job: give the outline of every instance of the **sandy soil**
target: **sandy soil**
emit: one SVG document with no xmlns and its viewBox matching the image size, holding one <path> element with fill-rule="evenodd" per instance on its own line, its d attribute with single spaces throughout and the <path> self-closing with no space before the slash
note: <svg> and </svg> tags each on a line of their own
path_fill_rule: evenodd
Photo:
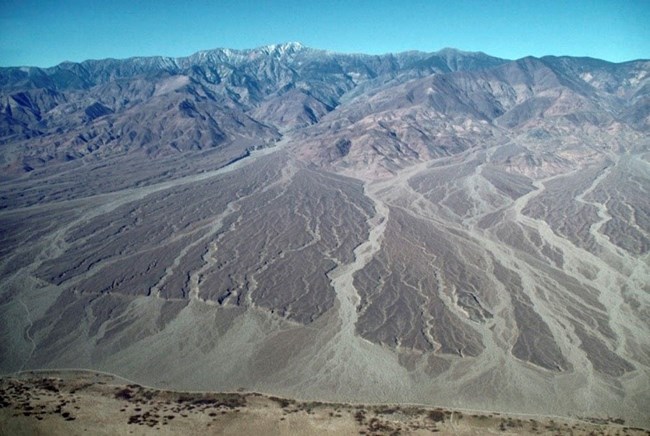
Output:
<svg viewBox="0 0 650 436">
<path fill-rule="evenodd" d="M 429 434 L 434 432 L 444 435 L 525 434 L 552 434 L 649 435 L 650 431 L 626 426 L 621 422 L 591 420 L 587 418 L 573 420 L 545 417 L 506 416 L 502 414 L 428 408 L 416 406 L 375 406 L 313 402 L 302 402 L 254 393 L 188 393 L 157 390 L 133 384 L 105 373 L 73 371 L 51 372 L 27 372 L 0 379 L 0 434 L 4 435 L 151 434 L 257 434 L 278 435 L 301 434 L 325 435 L 390 434 Z"/>
</svg>

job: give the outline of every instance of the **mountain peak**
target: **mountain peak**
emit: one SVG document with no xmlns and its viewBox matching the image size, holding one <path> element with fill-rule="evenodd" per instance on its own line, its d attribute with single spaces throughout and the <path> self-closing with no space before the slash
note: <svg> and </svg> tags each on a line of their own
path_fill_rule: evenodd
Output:
<svg viewBox="0 0 650 436">
<path fill-rule="evenodd" d="M 440 56 L 474 56 L 489 57 L 493 57 L 481 51 L 466 51 L 451 47 L 445 47 L 434 53 Z"/>
<path fill-rule="evenodd" d="M 254 51 L 262 52 L 268 54 L 286 55 L 295 53 L 306 48 L 304 45 L 299 42 L 285 42 L 287 43 L 274 44 L 263 46 L 253 50 Z"/>
</svg>

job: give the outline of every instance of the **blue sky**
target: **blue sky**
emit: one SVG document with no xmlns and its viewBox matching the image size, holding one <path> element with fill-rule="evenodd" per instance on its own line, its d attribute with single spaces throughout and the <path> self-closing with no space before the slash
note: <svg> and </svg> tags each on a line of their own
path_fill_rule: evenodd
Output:
<svg viewBox="0 0 650 436">
<path fill-rule="evenodd" d="M 51 66 L 63 61 L 155 55 L 184 56 L 200 50 L 220 47 L 249 48 L 278 42 L 297 41 L 309 46 L 343 52 L 361 52 L 373 54 L 411 50 L 434 51 L 448 46 L 470 51 L 483 51 L 491 55 L 514 59 L 528 55 L 540 56 L 548 54 L 596 57 L 616 62 L 650 57 L 650 0 L 584 1 L 526 0 L 476 1 L 340 0 L 306 1 L 285 0 L 275 1 L 225 0 L 221 1 L 121 0 L 0 0 L 0 65 L 26 65 Z"/>
</svg>

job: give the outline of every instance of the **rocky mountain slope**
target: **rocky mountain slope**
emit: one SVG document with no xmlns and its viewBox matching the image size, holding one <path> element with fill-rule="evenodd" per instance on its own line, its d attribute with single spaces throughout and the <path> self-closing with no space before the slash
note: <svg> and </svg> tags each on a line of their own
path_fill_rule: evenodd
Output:
<svg viewBox="0 0 650 436">
<path fill-rule="evenodd" d="M 290 43 L 239 51 L 218 48 L 183 58 L 139 58 L 66 63 L 50 68 L 0 68 L 0 325 L 0 368 L 5 372 L 34 368 L 90 368 L 109 371 L 151 385 L 181 389 L 247 389 L 330 401 L 405 402 L 517 412 L 622 417 L 632 423 L 649 426 L 643 404 L 650 402 L 650 168 L 650 60 L 616 64 L 589 58 L 553 57 L 508 60 L 450 49 L 374 56 L 331 53 Z"/>
</svg>

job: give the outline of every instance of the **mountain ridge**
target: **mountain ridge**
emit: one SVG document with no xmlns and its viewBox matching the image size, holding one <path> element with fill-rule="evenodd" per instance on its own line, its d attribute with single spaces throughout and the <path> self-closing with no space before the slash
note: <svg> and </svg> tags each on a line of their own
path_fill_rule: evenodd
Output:
<svg viewBox="0 0 650 436">
<path fill-rule="evenodd" d="M 291 119 L 283 128 L 314 124 L 323 116 L 355 96 L 433 75 L 450 78 L 465 74 L 468 80 L 482 80 L 480 71 L 494 71 L 496 80 L 506 83 L 515 79 L 522 83 L 532 80 L 525 75 L 545 73 L 548 79 L 563 81 L 563 86 L 589 98 L 596 97 L 615 118 L 627 117 L 633 121 L 631 127 L 648 125 L 648 117 L 642 114 L 649 98 L 642 91 L 648 82 L 647 77 L 630 78 L 630 71 L 643 71 L 649 63 L 644 61 L 616 64 L 599 61 L 558 57 L 528 57 L 513 61 L 491 57 L 479 52 L 464 52 L 448 48 L 432 53 L 416 52 L 382 55 L 349 55 L 308 48 L 298 43 L 286 43 L 245 50 L 218 49 L 203 51 L 181 58 L 157 57 L 133 58 L 122 60 L 91 60 L 80 63 L 65 63 L 48 69 L 0 68 L 0 117 L 0 144 L 43 136 L 53 131 L 69 130 L 70 117 L 60 113 L 75 112 L 75 124 L 81 126 L 105 117 L 118 118 L 122 112 L 143 102 L 167 98 L 173 94 L 185 93 L 194 104 L 177 103 L 181 113 L 189 116 L 191 107 L 210 107 L 217 115 L 227 106 L 240 114 L 223 114 L 230 119 L 240 119 L 231 126 L 253 115 L 249 123 L 260 123 L 273 136 L 282 122 L 285 103 Z M 213 118 L 212 127 L 202 126 L 215 138 L 229 138 L 215 123 L 219 116 L 205 113 L 196 120 Z M 625 85 L 632 79 L 644 82 L 641 86 Z M 97 135 L 85 129 L 77 134 L 85 137 Z M 202 148 L 209 144 L 201 139 L 192 146 Z M 32 168 L 39 162 L 31 160 L 24 168 Z M 620 89 L 637 89 L 635 96 Z M 453 103 L 447 99 L 440 110 Z M 118 134 L 108 133 L 108 142 Z M 77 149 L 68 159 L 79 153 L 88 154 Z M 485 107 L 488 112 L 502 109 Z M 625 99 L 633 96 L 631 106 Z M 49 155 L 37 159 L 52 160 Z M 6 168 L 21 164 L 12 162 Z"/>
</svg>

